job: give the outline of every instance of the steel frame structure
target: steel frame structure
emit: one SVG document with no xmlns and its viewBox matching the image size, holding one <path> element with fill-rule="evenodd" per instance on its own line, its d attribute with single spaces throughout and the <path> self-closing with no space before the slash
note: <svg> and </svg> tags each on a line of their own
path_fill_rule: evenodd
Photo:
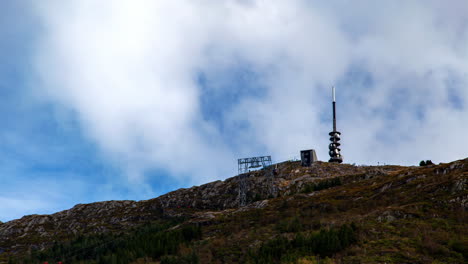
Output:
<svg viewBox="0 0 468 264">
<path fill-rule="evenodd" d="M 261 167 L 265 168 L 266 167 L 272 165 L 272 161 L 271 156 L 262 156 L 258 157 L 244 158 L 238 159 L 238 174 L 241 174 L 246 173 L 250 171 L 250 169 L 255 169 Z"/>
<path fill-rule="evenodd" d="M 247 203 L 247 193 L 249 188 L 248 186 L 247 179 L 250 175 L 246 173 L 250 171 L 250 169 L 254 169 L 262 167 L 264 168 L 268 166 L 272 165 L 272 161 L 271 156 L 261 156 L 259 157 L 255 157 L 238 159 L 238 171 L 239 175 L 237 176 L 238 182 L 238 191 L 239 207 L 245 206 Z M 267 177 L 267 184 L 273 184 L 271 177 Z"/>
</svg>

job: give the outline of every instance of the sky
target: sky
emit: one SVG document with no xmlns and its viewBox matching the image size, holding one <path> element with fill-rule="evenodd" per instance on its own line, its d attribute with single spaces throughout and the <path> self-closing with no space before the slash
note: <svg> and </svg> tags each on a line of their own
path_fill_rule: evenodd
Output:
<svg viewBox="0 0 468 264">
<path fill-rule="evenodd" d="M 342 132 L 342 152 L 345 163 L 417 165 L 420 160 L 430 159 L 436 163 L 467 158 L 468 140 L 462 135 L 468 135 L 468 2 L 464 0 L 389 1 L 223 0 L 145 0 L 61 1 L 5 0 L 0 2 L 0 221 L 4 222 L 30 214 L 48 214 L 70 208 L 76 204 L 108 200 L 143 200 L 153 198 L 170 191 L 236 176 L 238 158 L 269 155 L 277 162 L 299 158 L 299 150 L 314 148 L 321 161 L 328 161 L 328 133 L 332 130 L 331 87 L 336 86 L 338 130 Z"/>
</svg>

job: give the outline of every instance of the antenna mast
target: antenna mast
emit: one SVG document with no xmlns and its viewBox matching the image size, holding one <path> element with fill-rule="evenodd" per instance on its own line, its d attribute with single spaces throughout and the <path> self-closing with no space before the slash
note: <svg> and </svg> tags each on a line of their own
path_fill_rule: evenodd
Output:
<svg viewBox="0 0 468 264">
<path fill-rule="evenodd" d="M 329 152 L 330 158 L 329 162 L 342 163 L 343 159 L 341 153 L 340 154 L 341 149 L 338 147 L 341 145 L 339 142 L 341 138 L 340 137 L 341 133 L 336 130 L 336 104 L 335 91 L 335 87 L 332 87 L 332 96 L 333 102 L 332 100 L 333 112 L 333 131 L 329 133 L 331 142 L 329 145 Z"/>
</svg>

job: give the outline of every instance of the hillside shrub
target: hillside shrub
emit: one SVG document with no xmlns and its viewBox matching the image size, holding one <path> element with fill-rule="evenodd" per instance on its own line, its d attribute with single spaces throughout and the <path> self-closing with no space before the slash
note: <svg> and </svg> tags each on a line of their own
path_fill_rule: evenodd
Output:
<svg viewBox="0 0 468 264">
<path fill-rule="evenodd" d="M 427 166 L 435 164 L 430 160 L 425 160 L 427 161 L 422 160 L 419 164 L 419 166 Z"/>
<path fill-rule="evenodd" d="M 321 181 L 317 183 L 310 183 L 305 185 L 301 192 L 304 193 L 309 193 L 315 191 L 319 191 L 325 189 L 326 189 L 337 186 L 342 185 L 341 179 L 337 177 L 335 178 L 323 181 Z"/>
<path fill-rule="evenodd" d="M 201 227 L 197 225 L 187 225 L 175 230 L 167 230 L 175 225 L 179 222 L 173 221 L 168 223 L 156 223 L 141 227 L 127 234 L 105 234 L 86 236 L 80 236 L 69 242 L 65 243 L 61 243 L 55 242 L 53 246 L 48 250 L 31 252 L 30 256 L 18 261 L 12 263 L 42 263 L 46 261 L 50 263 L 55 263 L 59 261 L 66 263 L 109 263 L 124 264 L 129 263 L 141 257 L 150 257 L 155 259 L 159 259 L 163 256 L 176 254 L 181 244 L 183 243 L 187 244 L 192 241 L 201 238 L 202 234 Z M 182 258 L 185 262 L 178 263 L 198 263 L 191 260 L 195 259 L 190 255 L 191 262 L 187 262 Z"/>
<path fill-rule="evenodd" d="M 292 232 L 296 233 L 297 232 L 302 231 L 303 228 L 301 223 L 298 217 L 294 217 L 292 218 L 286 219 L 281 221 L 277 223 L 276 228 L 279 232 L 283 233 L 288 232 Z"/>
<path fill-rule="evenodd" d="M 199 259 L 197 255 L 193 252 L 191 254 L 183 256 L 163 256 L 161 259 L 161 260 L 160 264 L 199 264 Z"/>
<path fill-rule="evenodd" d="M 283 236 L 280 236 L 264 243 L 262 245 L 255 253 L 251 253 L 249 257 L 251 262 L 258 264 L 293 262 L 297 261 L 301 257 L 313 255 L 318 255 L 322 257 L 328 257 L 340 251 L 357 242 L 357 237 L 355 227 L 355 225 L 348 225 L 344 224 L 338 229 L 322 229 L 318 232 L 307 235 L 297 233 L 293 240 L 289 240 Z"/>
</svg>

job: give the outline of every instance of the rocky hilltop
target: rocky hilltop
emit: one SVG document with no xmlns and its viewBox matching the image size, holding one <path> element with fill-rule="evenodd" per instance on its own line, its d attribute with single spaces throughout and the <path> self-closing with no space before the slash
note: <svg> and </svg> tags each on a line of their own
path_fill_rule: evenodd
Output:
<svg viewBox="0 0 468 264">
<path fill-rule="evenodd" d="M 340 260 L 346 259 L 362 263 L 392 263 L 392 258 L 405 259 L 409 263 L 419 258 L 431 261 L 448 256 L 455 261 L 464 261 L 464 256 L 458 248 L 466 246 L 468 234 L 466 222 L 466 211 L 468 207 L 468 158 L 450 163 L 418 167 L 388 166 L 361 166 L 316 162 L 310 167 L 301 167 L 299 162 L 285 162 L 257 171 L 202 185 L 174 191 L 150 200 L 140 201 L 110 201 L 76 205 L 71 209 L 49 215 L 31 215 L 5 223 L 0 223 L 0 261 L 7 261 L 9 256 L 25 256 L 33 252 L 49 249 L 54 243 L 71 241 L 78 236 L 123 233 L 155 221 L 179 218 L 188 223 L 202 226 L 203 234 L 198 243 L 190 246 L 202 263 L 233 263 L 246 262 L 247 251 L 259 249 L 270 240 L 281 236 L 291 240 L 293 235 L 308 234 L 317 230 L 334 228 L 340 225 L 353 223 L 358 231 L 356 245 L 327 256 Z M 432 245 L 424 245 L 428 237 Z M 424 238 L 417 232 L 426 232 Z M 223 250 L 228 248 L 237 250 Z"/>
</svg>

